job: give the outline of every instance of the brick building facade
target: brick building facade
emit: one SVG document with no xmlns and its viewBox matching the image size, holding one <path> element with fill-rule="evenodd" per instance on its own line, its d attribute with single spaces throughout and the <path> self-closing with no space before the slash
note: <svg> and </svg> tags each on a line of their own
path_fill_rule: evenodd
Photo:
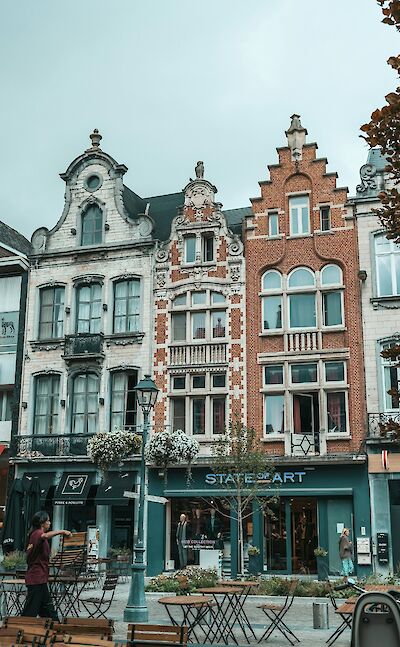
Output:
<svg viewBox="0 0 400 647">
<path fill-rule="evenodd" d="M 264 562 L 268 570 L 285 570 L 290 572 L 315 571 L 316 565 L 312 549 L 319 545 L 327 546 L 331 573 L 339 568 L 337 549 L 338 530 L 355 519 L 353 531 L 358 535 L 367 533 L 369 525 L 368 507 L 361 504 L 360 484 L 366 497 L 364 457 L 359 450 L 365 435 L 364 384 L 357 239 L 352 207 L 347 201 L 347 189 L 336 185 L 337 174 L 326 171 L 327 159 L 317 157 L 317 144 L 305 142 L 307 131 L 302 127 L 298 116 L 294 114 L 287 134 L 288 145 L 278 149 L 278 163 L 269 166 L 270 179 L 260 181 L 261 195 L 251 200 L 253 213 L 247 217 L 245 226 L 247 317 L 247 380 L 248 424 L 256 428 L 268 456 L 277 465 L 289 467 L 289 476 L 283 481 L 276 523 L 267 520 L 259 538 L 264 548 Z M 293 487 L 291 473 L 301 468 L 304 472 L 301 486 Z M 345 485 L 348 489 L 342 499 L 334 489 Z M 318 474 L 319 484 L 310 486 Z M 291 534 L 290 542 L 281 538 Z"/>
</svg>

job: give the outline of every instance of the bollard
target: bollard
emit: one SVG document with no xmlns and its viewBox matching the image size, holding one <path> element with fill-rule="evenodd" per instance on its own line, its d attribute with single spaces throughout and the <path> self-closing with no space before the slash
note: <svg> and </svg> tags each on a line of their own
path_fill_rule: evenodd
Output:
<svg viewBox="0 0 400 647">
<path fill-rule="evenodd" d="M 328 607 L 328 603 L 324 602 L 313 602 L 313 629 L 329 629 Z"/>
</svg>

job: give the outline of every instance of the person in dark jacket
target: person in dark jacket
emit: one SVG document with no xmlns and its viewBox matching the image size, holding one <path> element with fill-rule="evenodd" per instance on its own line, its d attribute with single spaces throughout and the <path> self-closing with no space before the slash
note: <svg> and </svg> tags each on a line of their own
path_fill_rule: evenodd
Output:
<svg viewBox="0 0 400 647">
<path fill-rule="evenodd" d="M 349 539 L 349 528 L 344 528 L 341 536 L 339 542 L 339 555 L 342 562 L 342 573 L 341 573 L 344 577 L 344 581 L 347 582 L 348 576 L 354 573 L 353 554 L 353 548 L 352 543 Z"/>
<path fill-rule="evenodd" d="M 54 620 L 59 621 L 58 615 L 53 604 L 48 586 L 49 572 L 50 549 L 49 540 L 56 535 L 71 536 L 71 532 L 64 530 L 50 531 L 51 522 L 48 513 L 44 511 L 40 511 L 33 516 L 27 538 L 26 550 L 27 556 L 27 569 L 25 579 L 27 590 L 27 596 L 21 616 L 52 618 Z"/>
</svg>

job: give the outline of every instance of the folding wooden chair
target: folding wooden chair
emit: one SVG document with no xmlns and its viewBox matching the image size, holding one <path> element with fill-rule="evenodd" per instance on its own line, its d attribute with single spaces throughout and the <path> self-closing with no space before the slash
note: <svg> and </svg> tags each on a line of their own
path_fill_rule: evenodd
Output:
<svg viewBox="0 0 400 647">
<path fill-rule="evenodd" d="M 111 640 L 114 632 L 114 622 L 112 619 L 92 618 L 82 618 L 68 617 L 64 619 L 63 628 L 63 632 L 67 634 L 77 634 L 96 635 Z"/>
<path fill-rule="evenodd" d="M 188 628 L 184 626 L 158 625 L 142 624 L 128 624 L 127 641 L 134 641 L 136 645 L 142 641 L 152 641 L 174 643 L 186 646 L 188 639 Z"/>
<path fill-rule="evenodd" d="M 288 641 L 293 646 L 297 642 L 301 642 L 289 628 L 283 619 L 291 607 L 293 603 L 298 582 L 298 580 L 292 580 L 284 603 L 282 605 L 274 604 L 264 604 L 257 606 L 263 611 L 270 621 L 270 623 L 266 630 L 258 642 L 266 641 L 271 635 L 276 628 Z"/>
<path fill-rule="evenodd" d="M 354 605 L 350 606 L 349 605 L 345 606 L 342 603 L 339 608 L 335 597 L 335 592 L 331 583 L 328 579 L 326 582 L 327 586 L 328 596 L 333 608 L 336 615 L 339 615 L 342 620 L 341 624 L 339 625 L 331 635 L 326 642 L 327 642 L 328 646 L 332 645 L 343 632 L 347 628 L 351 629 L 352 625 L 352 620 Z"/>
<path fill-rule="evenodd" d="M 114 597 L 116 586 L 118 582 L 118 576 L 109 574 L 105 580 L 102 589 L 102 594 L 100 598 L 80 598 L 80 602 L 83 606 L 89 615 L 89 618 L 106 618 L 106 614 L 110 608 Z M 108 592 L 110 597 L 107 596 Z"/>
<path fill-rule="evenodd" d="M 8 627 L 15 626 L 19 627 L 30 626 L 37 626 L 47 628 L 49 629 L 53 627 L 54 621 L 50 618 L 46 618 L 23 616 L 12 616 L 4 618 L 3 623 L 3 627 Z"/>
</svg>

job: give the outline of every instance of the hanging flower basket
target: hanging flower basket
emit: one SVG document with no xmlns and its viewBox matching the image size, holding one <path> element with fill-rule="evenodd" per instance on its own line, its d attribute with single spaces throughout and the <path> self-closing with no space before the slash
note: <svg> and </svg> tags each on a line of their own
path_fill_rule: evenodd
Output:
<svg viewBox="0 0 400 647">
<path fill-rule="evenodd" d="M 153 435 L 148 442 L 145 449 L 146 460 L 155 465 L 164 469 L 165 475 L 169 465 L 183 463 L 187 463 L 188 478 L 190 481 L 191 473 L 191 464 L 198 454 L 200 447 L 198 442 L 195 438 L 187 436 L 181 429 L 171 433 L 167 431 L 160 432 Z"/>
<path fill-rule="evenodd" d="M 88 455 L 93 463 L 94 463 L 105 473 L 111 465 L 117 463 L 133 454 L 138 453 L 141 445 L 141 437 L 129 431 L 115 429 L 113 432 L 101 432 L 89 439 L 87 447 Z"/>
</svg>

